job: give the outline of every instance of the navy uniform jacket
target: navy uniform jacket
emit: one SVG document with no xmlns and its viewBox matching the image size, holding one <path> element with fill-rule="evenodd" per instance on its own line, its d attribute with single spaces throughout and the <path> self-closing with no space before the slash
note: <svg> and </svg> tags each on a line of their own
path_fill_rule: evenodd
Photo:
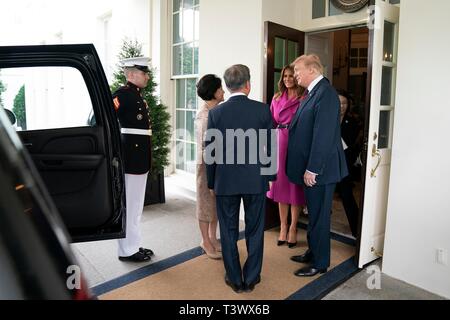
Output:
<svg viewBox="0 0 450 320">
<path fill-rule="evenodd" d="M 249 194 L 260 194 L 268 191 L 268 182 L 276 179 L 276 167 L 273 175 L 261 175 L 261 168 L 270 166 L 265 164 L 261 163 L 259 155 L 263 153 L 270 157 L 270 136 L 273 125 L 272 116 L 268 105 L 250 99 L 246 96 L 242 95 L 232 97 L 227 101 L 210 110 L 208 114 L 208 129 L 215 129 L 220 131 L 223 137 L 223 164 L 219 159 L 218 163 L 206 164 L 208 188 L 214 190 L 216 195 L 223 196 Z M 226 132 L 227 129 L 241 129 L 245 132 L 250 129 L 266 132 L 268 136 L 266 150 L 258 150 L 262 147 L 258 141 L 257 154 L 257 163 L 252 164 L 249 158 L 250 147 L 246 142 L 245 151 L 246 156 L 244 164 L 238 164 L 237 157 L 237 138 L 235 141 L 233 150 L 226 150 L 227 141 Z M 226 163 L 227 152 L 234 157 L 234 164 Z M 205 141 L 206 147 L 211 142 Z"/>
<path fill-rule="evenodd" d="M 119 88 L 113 95 L 114 104 L 118 117 L 121 128 L 149 130 L 151 127 L 147 104 L 143 99 L 141 95 L 141 89 L 129 82 L 124 86 Z M 125 173 L 130 174 L 145 174 L 150 170 L 151 164 L 151 136 L 147 135 L 129 134 L 121 134 Z"/>
<path fill-rule="evenodd" d="M 342 144 L 340 126 L 340 104 L 338 96 L 334 88 L 329 84 L 328 80 L 324 78 L 318 83 L 301 103 L 299 108 L 292 120 L 289 129 L 289 137 L 286 164 L 286 174 L 291 182 L 301 185 L 304 183 L 303 177 L 306 170 L 318 174 L 316 178 L 317 185 L 322 185 L 340 182 L 348 173 L 347 166 Z"/>
</svg>

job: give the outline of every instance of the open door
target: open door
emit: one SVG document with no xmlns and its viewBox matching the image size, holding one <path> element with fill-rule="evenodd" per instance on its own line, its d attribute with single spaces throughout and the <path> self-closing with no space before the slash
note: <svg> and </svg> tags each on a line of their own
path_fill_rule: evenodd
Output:
<svg viewBox="0 0 450 320">
<path fill-rule="evenodd" d="M 397 66 L 397 50 L 399 26 L 399 8 L 384 1 L 376 0 L 375 5 L 370 7 L 371 11 L 369 19 L 369 51 L 368 88 L 371 93 L 367 105 L 370 111 L 367 112 L 365 146 L 364 162 L 366 166 L 364 181 L 365 189 L 363 203 L 363 212 L 359 250 L 359 259 L 358 264 L 361 268 L 365 265 L 382 256 L 384 244 L 385 230 L 392 146 L 392 133 L 395 103 L 395 90 Z"/>
<path fill-rule="evenodd" d="M 18 93 L 13 101 L 5 101 L 7 109 L 15 111 L 17 117 L 16 130 L 41 176 L 71 236 L 73 241 L 89 241 L 125 237 L 125 202 L 119 130 L 110 92 L 99 58 L 93 45 L 50 45 L 48 46 L 32 46 L 0 47 L 0 58 L 1 80 L 11 91 L 9 95 Z M 96 121 L 90 121 L 89 114 L 94 114 Z"/>
<path fill-rule="evenodd" d="M 281 76 L 281 72 L 284 66 L 291 63 L 299 56 L 304 53 L 305 33 L 298 30 L 281 25 L 266 20 L 265 25 L 265 47 L 264 78 L 264 101 L 268 104 L 270 104 L 273 96 L 277 89 L 278 82 Z"/>
<path fill-rule="evenodd" d="M 275 93 L 278 89 L 278 82 L 281 76 L 281 72 L 284 66 L 293 62 L 296 58 L 304 53 L 305 39 L 305 33 L 301 31 L 268 21 L 265 21 L 265 42 L 264 77 L 264 83 L 263 102 L 270 104 Z M 267 230 L 279 225 L 279 219 L 278 204 L 267 198 L 266 206 L 265 229 Z"/>
</svg>

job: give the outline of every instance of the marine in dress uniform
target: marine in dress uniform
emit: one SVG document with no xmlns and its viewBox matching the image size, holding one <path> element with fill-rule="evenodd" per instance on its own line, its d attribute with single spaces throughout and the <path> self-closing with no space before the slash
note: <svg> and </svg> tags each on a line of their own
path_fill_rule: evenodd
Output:
<svg viewBox="0 0 450 320">
<path fill-rule="evenodd" d="M 127 58 L 121 61 L 127 80 L 126 84 L 113 93 L 113 101 L 120 125 L 124 164 L 127 218 L 126 223 L 126 238 L 119 240 L 119 250 L 118 254 L 120 260 L 137 262 L 150 261 L 153 250 L 141 247 L 140 221 L 143 209 L 147 177 L 151 164 L 151 125 L 146 101 L 142 97 L 142 89 L 146 87 L 149 78 L 148 57 Z"/>
</svg>

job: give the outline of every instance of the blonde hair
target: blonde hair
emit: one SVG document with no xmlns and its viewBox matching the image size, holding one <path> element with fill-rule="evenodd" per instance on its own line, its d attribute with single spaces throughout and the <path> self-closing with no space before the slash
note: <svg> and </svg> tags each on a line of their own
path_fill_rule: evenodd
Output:
<svg viewBox="0 0 450 320">
<path fill-rule="evenodd" d="M 300 62 L 304 64 L 306 68 L 312 68 L 316 70 L 319 74 L 323 75 L 324 71 L 324 68 L 322 64 L 318 55 L 314 54 L 311 54 L 307 55 L 303 55 L 297 58 L 292 64 L 293 65 L 294 65 Z"/>
</svg>

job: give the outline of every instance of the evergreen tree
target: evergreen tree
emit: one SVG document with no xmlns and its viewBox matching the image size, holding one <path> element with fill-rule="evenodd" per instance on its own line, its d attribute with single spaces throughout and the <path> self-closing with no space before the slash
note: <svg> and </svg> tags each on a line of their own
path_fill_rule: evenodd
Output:
<svg viewBox="0 0 450 320">
<path fill-rule="evenodd" d="M 17 125 L 23 129 L 21 130 L 26 130 L 26 124 L 25 93 L 25 86 L 23 85 L 20 89 L 15 98 L 14 101 L 13 111 L 16 117 L 17 121 Z"/>
<path fill-rule="evenodd" d="M 155 70 L 152 67 L 150 73 L 150 78 L 147 85 L 143 90 L 143 99 L 147 102 L 149 109 L 149 116 L 151 121 L 152 135 L 152 148 L 151 152 L 152 156 L 152 168 L 151 175 L 154 177 L 161 173 L 162 174 L 164 169 L 169 163 L 169 155 L 170 151 L 169 147 L 171 132 L 170 119 L 170 115 L 165 105 L 161 103 L 158 103 L 158 98 L 155 94 L 156 85 L 154 78 L 154 74 Z M 142 51 L 142 46 L 136 41 L 125 39 L 123 42 L 121 50 L 118 56 L 119 61 L 128 58 L 143 56 Z M 113 93 L 127 82 L 122 67 L 117 64 L 117 69 L 114 73 L 114 80 L 110 88 Z"/>
<path fill-rule="evenodd" d="M 2 82 L 0 78 L 0 107 L 3 107 L 3 104 L 2 93 L 6 91 L 6 87 Z"/>
</svg>

